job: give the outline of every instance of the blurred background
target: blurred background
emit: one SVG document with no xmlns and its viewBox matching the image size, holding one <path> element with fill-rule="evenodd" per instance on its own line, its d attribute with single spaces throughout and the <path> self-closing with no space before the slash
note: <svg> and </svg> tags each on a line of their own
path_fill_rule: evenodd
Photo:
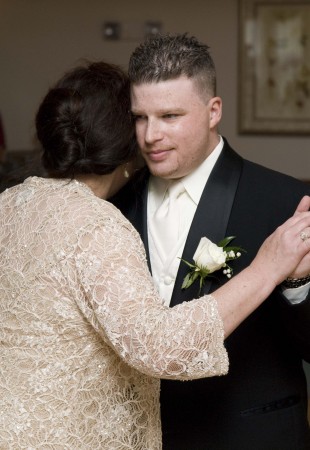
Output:
<svg viewBox="0 0 310 450">
<path fill-rule="evenodd" d="M 85 59 L 106 61 L 118 64 L 126 69 L 130 54 L 146 35 L 157 31 L 170 32 L 188 32 L 209 45 L 217 68 L 218 95 L 222 97 L 224 109 L 220 132 L 229 139 L 230 145 L 246 158 L 306 181 L 310 180 L 310 140 L 308 135 L 288 135 L 240 134 L 238 126 L 238 108 L 240 92 L 240 58 L 239 44 L 241 24 L 239 18 L 240 5 L 238 0 L 158 0 L 154 1 L 142 0 L 60 0 L 0 0 L 0 189 L 15 183 L 27 175 L 28 169 L 33 174 L 41 174 L 38 155 L 38 147 L 34 137 L 34 118 L 38 105 L 50 86 L 66 71 Z M 310 371 L 307 364 L 308 379 Z"/>
</svg>

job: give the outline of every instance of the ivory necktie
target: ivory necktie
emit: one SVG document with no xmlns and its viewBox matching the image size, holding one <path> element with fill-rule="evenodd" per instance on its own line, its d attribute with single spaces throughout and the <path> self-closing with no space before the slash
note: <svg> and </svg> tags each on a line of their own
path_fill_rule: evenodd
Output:
<svg viewBox="0 0 310 450">
<path fill-rule="evenodd" d="M 157 235 L 162 245 L 161 246 L 167 257 L 178 240 L 180 217 L 180 212 L 179 197 L 185 190 L 185 189 L 182 183 L 172 181 L 166 192 L 166 194 L 162 203 L 155 212 L 153 219 L 153 226 L 155 227 Z"/>
</svg>

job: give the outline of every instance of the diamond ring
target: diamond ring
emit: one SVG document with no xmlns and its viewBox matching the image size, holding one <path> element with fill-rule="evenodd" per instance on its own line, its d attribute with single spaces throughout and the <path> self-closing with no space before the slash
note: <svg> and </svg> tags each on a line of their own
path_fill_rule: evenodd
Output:
<svg viewBox="0 0 310 450">
<path fill-rule="evenodd" d="M 305 241 L 310 238 L 310 235 L 309 234 L 305 232 L 301 232 L 300 235 L 301 240 L 304 241 Z"/>
</svg>

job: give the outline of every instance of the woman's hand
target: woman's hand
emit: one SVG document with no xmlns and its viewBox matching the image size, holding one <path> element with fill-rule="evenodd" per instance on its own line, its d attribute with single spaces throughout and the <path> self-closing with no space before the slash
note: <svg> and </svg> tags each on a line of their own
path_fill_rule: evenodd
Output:
<svg viewBox="0 0 310 450">
<path fill-rule="evenodd" d="M 261 272 L 274 277 L 275 284 L 279 284 L 287 277 L 298 278 L 306 276 L 310 273 L 310 212 L 308 211 L 310 206 L 310 197 L 305 195 L 299 204 L 293 216 L 277 229 L 263 244 L 252 264 L 258 268 Z"/>
<path fill-rule="evenodd" d="M 289 275 L 289 278 L 302 278 L 310 274 L 310 252 L 308 252 L 300 262 L 293 272 Z M 298 215 L 303 212 L 306 212 L 310 210 L 310 196 L 305 196 L 301 201 L 298 206 L 296 210 L 294 215 Z M 310 240 L 310 232 L 309 228 L 303 232 L 305 233 L 304 238 L 308 235 Z M 308 241 L 308 244 L 310 244 L 310 241 Z"/>
</svg>

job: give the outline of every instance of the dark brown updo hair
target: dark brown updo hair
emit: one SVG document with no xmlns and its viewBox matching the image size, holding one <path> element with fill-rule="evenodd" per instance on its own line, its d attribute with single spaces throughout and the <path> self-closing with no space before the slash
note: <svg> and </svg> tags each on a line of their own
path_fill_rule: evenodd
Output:
<svg viewBox="0 0 310 450">
<path fill-rule="evenodd" d="M 49 92 L 43 100 L 36 115 L 36 126 L 37 136 L 43 148 L 42 163 L 49 176 L 61 178 L 72 178 L 80 174 L 96 174 L 101 175 L 111 173 L 119 166 L 133 159 L 137 153 L 137 147 L 134 130 L 134 124 L 130 110 L 130 94 L 128 77 L 119 67 L 103 62 L 87 63 L 86 67 L 78 67 L 65 74 Z"/>
</svg>

